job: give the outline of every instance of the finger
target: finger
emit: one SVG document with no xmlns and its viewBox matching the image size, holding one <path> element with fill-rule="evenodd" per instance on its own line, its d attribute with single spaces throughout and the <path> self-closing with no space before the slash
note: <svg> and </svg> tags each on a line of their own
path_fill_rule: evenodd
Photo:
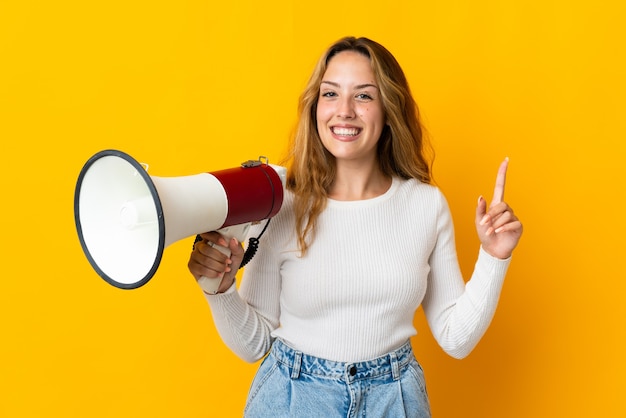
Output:
<svg viewBox="0 0 626 418">
<path fill-rule="evenodd" d="M 225 247 L 228 245 L 226 241 L 222 235 L 217 232 L 214 231 L 212 232 L 201 233 L 200 236 L 201 237 L 206 241 Z"/>
<path fill-rule="evenodd" d="M 505 186 L 506 180 L 506 175 L 508 167 L 509 158 L 507 157 L 501 164 L 499 168 L 496 180 L 496 185 L 495 185 L 493 198 L 491 204 L 492 206 L 499 203 L 503 201 L 504 197 Z"/>
<path fill-rule="evenodd" d="M 196 249 L 192 253 L 192 257 L 195 257 L 199 264 L 203 265 L 206 267 L 211 268 L 217 271 L 229 271 L 228 268 L 233 261 L 215 244 L 206 241 L 202 241 L 196 245 Z"/>
<path fill-rule="evenodd" d="M 194 243 L 193 250 L 197 249 L 204 254 L 208 255 L 212 253 L 211 248 L 215 248 L 216 250 L 220 250 L 220 252 L 225 253 L 224 249 L 227 249 L 228 244 L 227 243 L 223 236 L 215 232 L 209 233 L 203 233 L 199 235 L 200 238 L 196 237 L 196 241 Z"/>
<path fill-rule="evenodd" d="M 188 263 L 188 268 L 191 273 L 196 279 L 196 280 L 202 276 L 211 277 L 217 277 L 220 272 L 213 269 L 208 268 L 205 262 L 192 257 Z"/>
<path fill-rule="evenodd" d="M 229 246 L 230 251 L 231 249 L 231 257 L 243 256 L 244 251 L 242 246 L 237 239 L 233 237 L 230 241 Z"/>
<path fill-rule="evenodd" d="M 503 225 L 500 227 L 495 229 L 495 233 L 508 232 L 519 232 L 520 234 L 523 229 L 523 225 L 520 221 L 516 219 Z"/>
<path fill-rule="evenodd" d="M 487 221 L 486 216 L 486 211 L 487 207 L 486 202 L 482 195 L 480 196 L 479 196 L 476 208 L 476 222 L 480 225 L 482 225 Z"/>
<path fill-rule="evenodd" d="M 499 203 L 492 203 L 489 208 L 487 212 L 488 217 L 489 216 L 490 220 L 494 221 L 505 212 L 509 212 L 513 213 L 513 209 L 505 202 L 501 202 Z"/>
<path fill-rule="evenodd" d="M 497 231 L 497 229 L 504 225 L 513 221 L 516 219 L 513 214 L 513 213 L 509 211 L 506 211 L 501 213 L 495 218 L 493 218 L 491 226 Z"/>
<path fill-rule="evenodd" d="M 192 254 L 188 263 L 188 268 L 196 278 L 202 276 L 211 277 L 217 277 L 232 270 L 231 269 L 228 261 L 220 261 L 208 256 L 204 256 L 200 254 L 192 253 Z"/>
<path fill-rule="evenodd" d="M 495 228 L 499 225 L 503 224 L 507 219 L 511 219 L 515 216 L 512 209 L 504 202 L 502 202 L 491 206 L 487 212 L 480 221 L 479 225 L 485 225 L 489 223 L 491 227 Z"/>
<path fill-rule="evenodd" d="M 233 237 L 229 243 L 229 248 L 231 252 L 230 261 L 232 270 L 237 270 L 239 269 L 244 257 L 244 251 L 243 247 L 236 238 Z"/>
</svg>

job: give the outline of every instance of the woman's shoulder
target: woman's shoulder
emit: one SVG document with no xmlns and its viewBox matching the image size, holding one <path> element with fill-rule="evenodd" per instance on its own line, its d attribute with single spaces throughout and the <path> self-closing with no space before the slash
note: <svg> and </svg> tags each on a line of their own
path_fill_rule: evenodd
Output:
<svg viewBox="0 0 626 418">
<path fill-rule="evenodd" d="M 283 192 L 283 197 L 282 201 L 281 208 L 278 213 L 283 215 L 283 217 L 285 212 L 291 212 L 291 210 L 294 204 L 295 196 L 294 198 L 294 193 L 290 190 L 286 188 L 285 188 Z"/>
<path fill-rule="evenodd" d="M 448 217 L 450 209 L 446 198 L 444 194 L 438 186 L 431 184 L 422 182 L 416 179 L 410 179 L 406 180 L 399 180 L 399 185 L 394 204 L 394 208 L 405 208 L 412 217 L 419 216 L 434 221 L 442 217 Z"/>
<path fill-rule="evenodd" d="M 425 183 L 415 178 L 407 179 L 394 178 L 394 182 L 397 182 L 398 186 L 398 190 L 402 193 L 407 194 L 411 196 L 422 197 L 429 197 L 444 198 L 443 194 L 439 187 L 433 184 Z"/>
<path fill-rule="evenodd" d="M 283 192 L 283 197 L 280 209 L 271 221 L 275 223 L 286 224 L 293 222 L 294 216 L 293 208 L 294 202 L 294 194 L 289 190 L 285 188 Z"/>
</svg>

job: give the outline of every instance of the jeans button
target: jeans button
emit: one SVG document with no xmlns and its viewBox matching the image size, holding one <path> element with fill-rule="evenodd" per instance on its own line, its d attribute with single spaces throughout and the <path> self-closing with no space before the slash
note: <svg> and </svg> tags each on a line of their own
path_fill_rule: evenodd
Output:
<svg viewBox="0 0 626 418">
<path fill-rule="evenodd" d="M 351 366 L 349 370 L 349 374 L 352 376 L 355 376 L 357 372 L 357 368 L 355 366 Z"/>
</svg>

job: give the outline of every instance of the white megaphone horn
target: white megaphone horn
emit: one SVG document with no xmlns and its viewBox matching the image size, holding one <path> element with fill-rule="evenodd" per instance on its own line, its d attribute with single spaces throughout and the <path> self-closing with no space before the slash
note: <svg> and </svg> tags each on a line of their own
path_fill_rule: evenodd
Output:
<svg viewBox="0 0 626 418">
<path fill-rule="evenodd" d="M 273 217 L 281 209 L 287 170 L 282 166 L 270 165 L 264 157 L 244 163 L 239 167 L 213 172 L 180 177 L 156 177 L 148 175 L 143 165 L 124 152 L 116 150 L 104 150 L 92 156 L 81 170 L 76 187 L 74 202 L 75 222 L 82 248 L 94 270 L 107 282 L 121 289 L 135 289 L 147 283 L 157 271 L 165 247 L 181 239 L 210 231 L 220 231 L 226 238 L 235 237 L 240 241 L 244 240 L 250 224 Z M 205 292 L 215 294 L 221 280 L 203 277 L 198 281 Z M 215 247 L 230 256 L 228 248 Z"/>
</svg>

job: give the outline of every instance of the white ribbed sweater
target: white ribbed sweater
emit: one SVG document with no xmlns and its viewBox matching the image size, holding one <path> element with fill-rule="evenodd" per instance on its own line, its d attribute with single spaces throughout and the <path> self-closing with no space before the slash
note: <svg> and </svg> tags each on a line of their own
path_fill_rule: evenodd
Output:
<svg viewBox="0 0 626 418">
<path fill-rule="evenodd" d="M 226 293 L 207 297 L 217 329 L 225 343 L 244 360 L 252 362 L 262 358 L 268 351 L 274 338 L 280 338 L 293 348 L 314 356 L 337 361 L 354 362 L 376 358 L 397 348 L 417 333 L 413 325 L 415 312 L 421 303 L 433 334 L 442 348 L 453 357 L 462 358 L 469 354 L 487 329 L 494 314 L 509 261 L 496 259 L 480 249 L 473 275 L 466 285 L 462 277 L 457 260 L 452 219 L 445 198 L 437 188 L 417 181 L 394 178 L 391 188 L 380 197 L 358 201 L 330 201 L 319 219 L 317 234 L 305 257 L 299 257 L 296 243 L 291 193 L 286 193 L 282 209 L 272 220 L 261 240 L 258 253 L 246 267 L 239 291 L 234 284 Z M 250 236 L 258 236 L 261 225 L 252 229 Z"/>
</svg>

